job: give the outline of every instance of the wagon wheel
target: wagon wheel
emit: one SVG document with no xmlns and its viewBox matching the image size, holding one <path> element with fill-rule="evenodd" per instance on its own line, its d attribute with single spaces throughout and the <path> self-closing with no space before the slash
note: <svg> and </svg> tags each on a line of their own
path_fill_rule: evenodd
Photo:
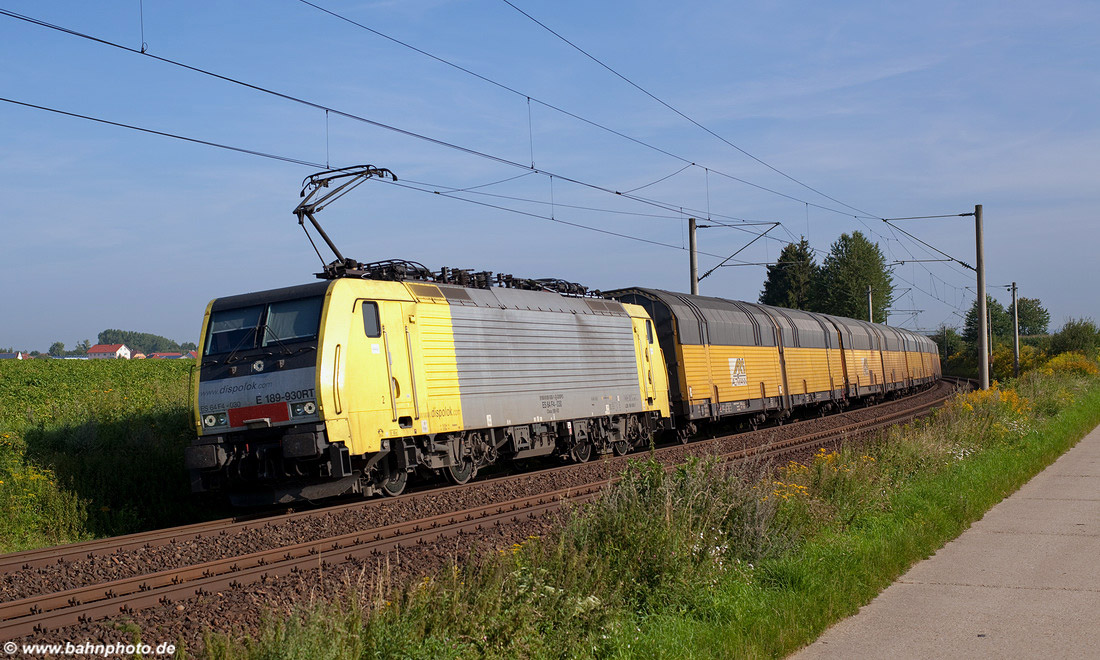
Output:
<svg viewBox="0 0 1100 660">
<path fill-rule="evenodd" d="M 587 462 L 591 459 L 593 448 L 591 441 L 586 439 L 584 440 L 579 440 L 574 446 L 571 452 L 571 457 L 578 463 L 583 463 Z"/>
<path fill-rule="evenodd" d="M 631 448 L 629 442 L 625 440 L 619 440 L 611 443 L 614 454 L 618 456 L 622 456 L 630 452 Z"/>
<path fill-rule="evenodd" d="M 476 473 L 476 469 L 473 460 L 469 457 L 465 457 L 457 463 L 443 467 L 444 472 L 449 481 L 457 485 L 462 485 L 468 483 Z"/>
<path fill-rule="evenodd" d="M 695 432 L 694 423 L 689 425 L 680 427 L 675 430 L 676 437 L 681 444 L 688 444 Z"/>
</svg>

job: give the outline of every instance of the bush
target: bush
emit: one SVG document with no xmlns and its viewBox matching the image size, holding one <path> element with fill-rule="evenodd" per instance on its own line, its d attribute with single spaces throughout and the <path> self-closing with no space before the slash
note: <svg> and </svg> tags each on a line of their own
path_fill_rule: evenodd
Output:
<svg viewBox="0 0 1100 660">
<path fill-rule="evenodd" d="M 1089 359 L 1083 354 L 1075 352 L 1060 353 L 1045 364 L 1045 372 L 1049 374 L 1068 374 L 1082 376 L 1095 376 L 1100 374 L 1100 369 L 1095 362 Z"/>
<path fill-rule="evenodd" d="M 1051 354 L 1056 355 L 1068 352 L 1075 352 L 1087 355 L 1095 355 L 1100 342 L 1100 331 L 1092 319 L 1071 319 L 1064 324 L 1062 329 L 1051 337 L 1050 348 Z"/>
</svg>

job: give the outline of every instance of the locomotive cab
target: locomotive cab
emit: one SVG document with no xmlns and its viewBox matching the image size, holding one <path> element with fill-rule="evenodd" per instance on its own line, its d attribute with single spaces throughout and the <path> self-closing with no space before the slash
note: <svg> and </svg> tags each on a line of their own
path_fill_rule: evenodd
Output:
<svg viewBox="0 0 1100 660">
<path fill-rule="evenodd" d="M 216 299 L 209 304 L 204 321 L 197 384 L 194 394 L 195 440 L 185 451 L 185 462 L 191 474 L 193 492 L 227 489 L 237 494 L 236 500 L 246 504 L 249 491 L 257 491 L 257 501 L 281 500 L 271 490 L 275 483 L 283 490 L 298 479 L 302 484 L 295 497 L 320 497 L 348 489 L 352 472 L 347 448 L 327 441 L 317 382 L 323 314 L 329 282 Z M 316 479 L 326 478 L 328 487 L 317 493 Z"/>
</svg>

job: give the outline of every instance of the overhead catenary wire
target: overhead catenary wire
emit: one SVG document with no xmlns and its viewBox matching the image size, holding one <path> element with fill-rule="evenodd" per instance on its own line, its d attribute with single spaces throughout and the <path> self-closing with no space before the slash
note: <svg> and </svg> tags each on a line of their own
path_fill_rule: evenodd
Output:
<svg viewBox="0 0 1100 660">
<path fill-rule="evenodd" d="M 11 104 L 108 125 L 202 145 L 299 165 L 308 166 L 324 170 L 325 164 L 234 146 L 129 124 L 118 122 L 21 101 L 0 96 L 0 102 L 5 102 Z"/>
<path fill-rule="evenodd" d="M 133 53 L 142 54 L 162 62 L 294 102 L 335 114 L 442 146 L 525 170 L 529 173 L 537 173 L 611 194 L 619 195 L 638 202 L 671 211 L 686 207 L 617 191 L 606 187 L 531 167 L 503 158 L 386 124 L 320 104 L 279 92 L 174 60 L 144 52 L 140 52 L 130 47 L 15 13 L 7 10 L 0 9 L 0 14 L 123 50 Z M 839 213 L 843 212 L 765 188 L 739 178 L 708 168 L 707 173 L 713 171 L 718 174 L 808 205 Z M 767 235 L 767 239 L 786 243 L 782 239 Z M 708 212 L 706 217 L 714 218 Z M 737 220 L 731 216 L 722 216 Z"/>
<path fill-rule="evenodd" d="M 379 182 L 424 193 L 448 198 L 484 207 L 491 208 L 534 218 L 541 219 L 573 227 L 652 245 L 669 248 L 681 251 L 687 251 L 686 247 L 603 229 L 561 219 L 552 215 L 548 216 L 481 201 L 466 198 L 446 192 L 417 186 L 406 180 L 397 182 L 379 179 Z M 723 258 L 719 255 L 698 250 L 699 254 L 716 258 Z"/>
<path fill-rule="evenodd" d="M 901 232 L 907 236 L 939 254 L 971 270 L 976 270 L 972 266 L 933 246 L 901 228 L 894 225 L 887 220 L 882 220 L 890 225 L 894 229 Z"/>
<path fill-rule="evenodd" d="M 692 166 L 701 167 L 708 176 L 711 171 L 721 176 L 752 185 L 776 194 L 805 204 L 808 217 L 808 207 L 812 206 L 833 212 L 849 215 L 841 211 L 817 204 L 762 187 L 744 180 L 707 167 L 701 166 L 673 154 L 668 154 L 683 161 L 687 164 L 672 174 L 652 183 L 626 191 L 625 194 L 610 188 L 565 176 L 540 170 L 534 167 L 533 150 L 532 144 L 532 166 L 530 167 L 482 152 L 417 133 L 348 113 L 320 104 L 312 102 L 209 71 L 180 62 L 148 53 L 144 44 L 141 50 L 136 49 L 31 18 L 23 16 L 7 10 L 0 10 L 0 14 L 66 33 L 75 36 L 138 54 L 142 54 L 153 59 L 195 72 L 213 77 L 314 108 L 323 109 L 326 113 L 326 119 L 329 112 L 351 119 L 428 141 L 442 146 L 459 150 L 477 156 L 487 158 L 511 166 L 524 168 L 525 172 L 516 177 L 500 180 L 505 181 L 533 174 L 557 177 L 561 180 L 624 197 L 643 204 L 647 204 L 671 211 L 679 211 L 685 207 L 629 194 L 632 192 L 655 184 L 667 178 L 674 176 Z M 256 150 L 249 149 L 233 146 L 139 126 L 94 117 L 5 98 L 1 100 L 19 105 L 96 122 L 204 145 L 285 162 L 320 168 L 325 166 L 308 160 L 288 157 Z M 968 214 L 954 214 L 938 216 L 912 216 L 913 219 L 920 218 L 955 217 Z M 493 182 L 470 187 L 465 190 L 472 190 L 493 185 L 500 182 Z M 782 243 L 790 243 L 781 238 L 770 236 L 764 236 L 769 240 L 778 241 Z M 561 109 L 534 99 L 537 102 L 557 111 L 562 111 Z M 867 225 L 863 223 L 873 235 L 885 238 L 882 234 L 877 233 Z M 716 217 L 726 217 L 739 221 L 744 219 L 718 214 L 712 214 Z M 862 217 L 856 216 L 851 216 L 861 221 L 865 218 L 873 220 L 874 216 L 866 215 Z M 786 225 L 780 224 L 785 232 L 793 238 L 794 236 Z M 654 146 L 633 139 L 628 136 L 621 136 L 649 147 Z M 942 298 L 932 295 L 933 298 L 946 303 Z M 758 235 L 747 228 L 741 230 Z M 684 247 L 671 245 L 670 247 L 681 249 Z M 918 289 L 927 295 L 931 295 L 923 289 Z M 928 271 L 931 277 L 936 277 L 932 272 Z M 843 205 L 848 206 L 837 200 L 832 200 Z M 647 239 L 639 239 L 648 242 L 654 242 Z M 614 212 L 608 209 L 601 212 Z M 647 215 L 635 213 L 634 215 L 642 216 Z M 630 213 L 619 211 L 613 211 L 617 213 Z M 328 135 L 326 130 L 326 148 Z M 952 286 L 940 279 L 947 286 Z M 638 238 L 622 235 L 634 239 Z M 559 206 L 566 207 L 558 202 Z M 587 121 L 578 116 L 580 120 Z M 853 207 L 848 207 L 861 212 Z M 713 215 L 707 212 L 707 216 Z M 562 224 L 572 224 L 567 222 Z M 594 231 L 603 231 L 598 229 Z"/>
<path fill-rule="evenodd" d="M 530 103 L 532 102 L 591 126 L 690 165 L 705 167 L 683 156 L 622 132 L 524 92 L 404 41 L 391 36 L 344 15 L 307 0 L 298 0 L 303 4 L 394 43 L 525 99 L 528 106 L 529 132 L 532 145 L 532 168 L 534 168 L 533 147 L 533 132 L 531 128 Z M 710 171 L 717 175 L 777 196 L 835 213 L 847 216 L 847 212 L 811 202 L 709 167 Z M 844 206 L 849 206 L 836 200 L 832 200 Z M 870 220 L 875 216 L 864 214 Z"/>
<path fill-rule="evenodd" d="M 518 7 L 510 0 L 501 0 L 506 4 L 582 54 L 647 96 L 702 130 L 756 162 L 785 178 L 827 199 L 859 213 L 866 217 L 870 217 L 867 212 L 843 202 L 795 178 L 754 155 L 707 127 L 641 86 L 591 54 L 531 15 Z"/>
<path fill-rule="evenodd" d="M 248 149 L 137 126 L 24 102 L 0 96 L 0 101 L 29 108 L 132 130 L 201 145 L 318 169 L 323 168 L 322 164 L 295 158 Z M 384 180 L 385 183 L 461 201 L 485 207 L 497 209 L 530 217 L 548 220 L 556 223 L 658 246 L 681 250 L 687 248 L 671 244 L 594 227 L 573 222 L 498 205 L 467 199 L 451 193 L 421 188 L 415 186 Z M 721 255 L 699 252 L 705 255 L 721 259 Z"/>
<path fill-rule="evenodd" d="M 671 178 L 681 173 L 687 169 L 693 166 L 693 164 L 689 164 L 682 167 L 674 172 L 649 183 L 628 190 L 622 191 L 625 193 L 632 193 L 645 188 L 655 185 Z M 709 194 L 708 196 L 708 206 L 709 204 Z"/>
<path fill-rule="evenodd" d="M 322 169 L 324 165 L 311 161 L 234 146 L 114 121 L 2 97 L 0 101 L 29 108 L 117 127 L 235 152 L 313 168 Z M 450 198 L 469 203 L 551 221 L 561 224 L 641 242 L 681 250 L 687 248 L 661 242 L 559 219 L 553 216 L 545 216 L 507 207 L 467 199 L 452 193 L 461 191 L 442 192 L 437 190 L 427 190 L 410 186 L 401 186 Z M 703 252 L 707 256 L 720 258 L 722 256 Z M 727 225 L 733 228 L 750 231 L 736 225 Z"/>
<path fill-rule="evenodd" d="M 65 116 L 81 119 L 191 143 L 313 168 L 322 168 L 321 164 L 301 159 L 218 143 L 210 141 L 98 118 L 7 98 L 0 96 L 0 101 Z M 448 198 L 480 206 L 504 211 L 533 218 L 547 220 L 559 224 L 656 246 L 686 251 L 686 247 L 622 233 L 548 216 L 462 197 L 450 191 L 440 191 L 387 180 L 380 180 L 387 184 Z M 923 293 L 946 304 L 950 303 L 928 292 L 914 283 L 898 276 L 904 281 Z M 703 251 L 697 251 L 701 255 L 722 259 L 721 255 Z M 737 229 L 748 230 L 737 225 L 731 225 L 711 220 L 719 225 Z M 757 235 L 753 242 L 767 236 L 767 232 Z M 754 265 L 742 260 L 736 260 L 743 265 Z M 955 306 L 956 310 L 962 310 L 961 306 Z M 777 226 L 782 223 L 770 223 Z"/>
<path fill-rule="evenodd" d="M 501 157 L 402 128 L 264 87 L 175 60 L 140 51 L 125 45 L 83 33 L 4 9 L 0 9 L 0 14 L 12 18 L 88 40 L 135 54 L 146 56 L 158 61 L 286 100 L 410 137 L 443 147 L 534 173 L 550 177 L 610 194 L 620 196 L 667 210 L 679 207 L 674 204 L 655 201 L 621 192 L 609 187 L 585 181 L 558 173 L 529 166 L 507 158 Z"/>
</svg>

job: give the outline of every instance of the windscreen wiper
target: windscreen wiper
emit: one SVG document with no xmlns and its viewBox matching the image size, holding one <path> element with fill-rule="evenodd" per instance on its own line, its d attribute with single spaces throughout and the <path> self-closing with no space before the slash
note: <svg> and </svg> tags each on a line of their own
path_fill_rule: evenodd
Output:
<svg viewBox="0 0 1100 660">
<path fill-rule="evenodd" d="M 230 364 L 237 360 L 234 359 L 237 353 L 242 347 L 242 345 L 246 338 L 253 337 L 253 349 L 255 346 L 255 337 L 260 327 L 252 327 L 251 332 L 245 334 L 238 342 L 226 359 L 226 364 Z"/>
</svg>

